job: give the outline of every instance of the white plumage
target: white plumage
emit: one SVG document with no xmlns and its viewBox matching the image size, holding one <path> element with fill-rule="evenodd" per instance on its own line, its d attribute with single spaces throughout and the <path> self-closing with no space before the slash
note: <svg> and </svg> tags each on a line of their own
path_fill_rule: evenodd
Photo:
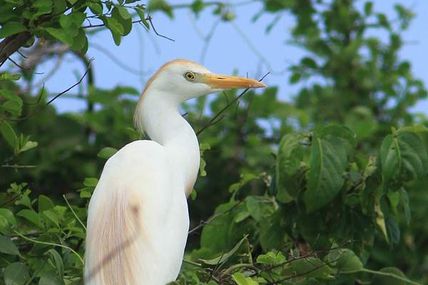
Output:
<svg viewBox="0 0 428 285">
<path fill-rule="evenodd" d="M 196 180 L 199 167 L 199 144 L 193 129 L 179 113 L 179 104 L 185 100 L 229 88 L 239 88 L 264 87 L 264 84 L 252 79 L 212 74 L 205 68 L 195 63 L 184 60 L 175 60 L 164 65 L 149 81 L 137 105 L 134 119 L 137 127 L 144 130 L 152 140 L 135 141 L 126 145 L 107 161 L 89 205 L 85 261 L 85 283 L 89 285 L 115 285 L 119 284 L 134 285 L 140 284 L 155 285 L 162 285 L 175 280 L 181 267 L 189 226 L 189 218 L 186 198 L 190 193 Z"/>
</svg>

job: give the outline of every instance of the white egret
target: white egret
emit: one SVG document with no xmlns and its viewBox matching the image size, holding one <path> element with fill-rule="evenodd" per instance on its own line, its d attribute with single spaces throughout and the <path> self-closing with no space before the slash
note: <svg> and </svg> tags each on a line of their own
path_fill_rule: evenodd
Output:
<svg viewBox="0 0 428 285">
<path fill-rule="evenodd" d="M 85 283 L 92 285 L 163 285 L 177 278 L 182 262 L 189 226 L 188 208 L 186 199 L 192 190 L 197 177 L 200 161 L 199 144 L 195 133 L 189 124 L 179 113 L 179 106 L 183 101 L 225 89 L 236 88 L 257 88 L 266 86 L 257 80 L 240 77 L 214 74 L 201 65 L 185 60 L 174 60 L 162 66 L 148 82 L 138 102 L 134 116 L 136 126 L 147 133 L 152 140 L 140 140 L 129 143 L 121 149 L 107 161 L 90 202 L 88 212 L 85 264 Z"/>
</svg>

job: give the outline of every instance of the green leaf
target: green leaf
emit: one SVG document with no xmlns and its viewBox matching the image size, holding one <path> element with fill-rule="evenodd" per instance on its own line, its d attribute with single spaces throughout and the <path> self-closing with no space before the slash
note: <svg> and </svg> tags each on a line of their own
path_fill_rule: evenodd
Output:
<svg viewBox="0 0 428 285">
<path fill-rule="evenodd" d="M 372 14 L 373 6 L 373 2 L 369 1 L 365 3 L 364 8 L 364 12 L 367 16 L 368 15 Z"/>
<path fill-rule="evenodd" d="M 240 181 L 229 186 L 229 191 L 230 193 L 234 193 L 241 189 L 242 188 L 250 182 L 255 180 L 259 178 L 259 176 L 251 173 L 242 173 L 240 176 Z"/>
<path fill-rule="evenodd" d="M 22 107 L 22 101 L 13 100 L 9 100 L 7 101 L 1 105 L 1 108 L 9 113 L 14 116 L 18 116 L 21 115 Z"/>
<path fill-rule="evenodd" d="M 54 249 L 50 249 L 44 254 L 49 255 L 50 262 L 51 261 L 56 269 L 60 279 L 63 279 L 64 275 L 64 264 L 61 255 Z"/>
<path fill-rule="evenodd" d="M 13 150 L 14 150 L 17 148 L 18 142 L 18 138 L 15 132 L 9 123 L 5 121 L 0 121 L 0 132 L 4 139 Z"/>
<path fill-rule="evenodd" d="M 0 252 L 5 254 L 12 255 L 20 255 L 18 248 L 16 246 L 9 238 L 2 235 L 0 235 Z"/>
<path fill-rule="evenodd" d="M 313 58 L 307 57 L 303 57 L 300 63 L 302 65 L 303 65 L 308 68 L 316 69 L 317 68 L 317 64 L 315 60 Z"/>
<path fill-rule="evenodd" d="M 265 254 L 262 254 L 257 257 L 257 263 L 269 265 L 274 265 L 283 264 L 286 260 L 285 256 L 279 251 L 274 251 L 276 252 L 271 251 Z"/>
<path fill-rule="evenodd" d="M 389 242 L 389 238 L 388 235 L 385 221 L 385 217 L 381 208 L 380 203 L 380 199 L 376 199 L 374 206 L 375 214 L 376 214 L 375 221 L 376 223 L 379 227 L 384 236 L 386 241 Z"/>
<path fill-rule="evenodd" d="M 410 223 L 411 217 L 411 211 L 409 203 L 409 197 L 407 191 L 403 188 L 401 188 L 399 192 L 400 194 L 400 202 L 403 208 L 404 215 L 404 219 L 407 225 L 411 224 Z"/>
<path fill-rule="evenodd" d="M 43 219 L 47 222 L 51 222 L 57 227 L 59 227 L 59 219 L 58 215 L 54 209 L 50 209 L 52 210 L 46 210 L 42 212 L 42 216 L 46 219 Z"/>
<path fill-rule="evenodd" d="M 156 11 L 156 10 L 164 12 L 166 15 L 172 19 L 173 17 L 173 10 L 171 6 L 169 5 L 167 1 L 163 0 L 150 0 L 148 4 L 148 10 L 151 11 Z"/>
<path fill-rule="evenodd" d="M 295 276 L 305 276 L 305 278 L 327 278 L 331 277 L 334 272 L 334 270 L 323 261 L 318 258 L 314 257 L 303 258 L 294 260 L 287 264 L 285 271 L 290 277 Z"/>
<path fill-rule="evenodd" d="M 382 170 L 382 174 L 385 181 L 389 181 L 390 180 L 399 173 L 401 164 L 401 158 L 399 150 L 398 140 L 391 135 L 387 135 L 383 141 L 380 152 Z"/>
<path fill-rule="evenodd" d="M 428 151 L 423 140 L 416 131 L 412 131 L 405 129 L 396 131 L 393 135 L 388 135 L 384 140 L 381 147 L 380 154 L 382 173 L 383 178 L 385 182 L 389 182 L 399 179 L 402 181 L 410 181 L 425 174 L 428 167 Z"/>
<path fill-rule="evenodd" d="M 97 156 L 101 158 L 108 159 L 112 156 L 117 152 L 117 149 L 110 147 L 105 147 L 99 151 L 97 155 Z"/>
<path fill-rule="evenodd" d="M 37 1 L 33 1 L 32 5 L 34 9 L 35 7 L 36 12 L 32 14 L 33 18 L 33 19 L 38 17 L 42 15 L 48 14 L 52 11 L 53 5 L 52 0 L 35 0 Z"/>
<path fill-rule="evenodd" d="M 73 39 L 73 43 L 71 47 L 73 50 L 78 51 L 79 51 L 84 54 L 87 52 L 88 46 L 88 41 L 86 35 L 86 34 L 83 29 L 84 28 L 79 28 L 76 35 Z"/>
<path fill-rule="evenodd" d="M 51 36 L 60 41 L 70 46 L 74 45 L 73 44 L 73 35 L 71 35 L 64 30 L 62 29 L 48 27 L 44 29 L 51 35 Z"/>
<path fill-rule="evenodd" d="M 19 150 L 20 154 L 22 152 L 24 152 L 37 147 L 38 145 L 38 143 L 34 141 L 26 141 L 25 143 Z"/>
<path fill-rule="evenodd" d="M 337 248 L 337 245 L 334 245 L 334 249 L 331 249 L 328 254 L 324 258 L 325 262 L 326 262 L 332 266 L 337 270 L 339 274 L 350 274 L 362 271 L 364 268 L 362 263 L 360 259 L 352 250 L 345 248 Z"/>
<path fill-rule="evenodd" d="M 121 6 L 116 6 L 115 8 L 117 9 L 118 13 L 123 20 L 128 20 L 132 19 L 132 18 L 128 11 L 125 7 Z"/>
<path fill-rule="evenodd" d="M 397 222 L 393 217 L 389 216 L 388 215 L 385 219 L 385 224 L 388 236 L 388 241 L 393 245 L 395 245 L 399 243 L 401 234 L 399 226 Z"/>
<path fill-rule="evenodd" d="M 245 200 L 245 204 L 249 214 L 250 214 L 253 219 L 259 222 L 260 222 L 267 217 L 271 215 L 274 210 L 274 206 L 271 200 L 268 198 L 261 196 L 248 196 Z"/>
<path fill-rule="evenodd" d="M 38 209 L 39 213 L 44 212 L 42 211 L 48 210 L 54 208 L 55 205 L 50 198 L 44 195 L 40 195 L 38 198 Z"/>
<path fill-rule="evenodd" d="M 304 200 L 308 213 L 312 212 L 328 204 L 340 191 L 344 183 L 344 176 L 348 161 L 348 156 L 355 142 L 355 136 L 348 128 L 341 126 L 328 126 L 316 131 L 313 136 L 312 140 L 310 164 L 310 168 L 307 175 L 308 183 L 307 191 L 304 194 Z"/>
<path fill-rule="evenodd" d="M 239 272 L 237 272 L 232 275 L 232 279 L 234 280 L 237 285 L 257 285 L 260 284 L 256 281 L 255 281 L 250 277 L 246 277 L 243 273 Z"/>
<path fill-rule="evenodd" d="M 197 15 L 202 11 L 205 6 L 204 2 L 201 0 L 194 0 L 191 5 L 191 9 L 195 15 Z"/>
<path fill-rule="evenodd" d="M 8 265 L 4 270 L 4 277 L 5 285 L 22 285 L 26 284 L 30 277 L 29 271 L 26 265 L 22 263 L 18 262 L 16 262 Z"/>
<path fill-rule="evenodd" d="M 4 208 L 0 208 L 0 216 L 2 219 L 2 224 L 0 227 L 0 232 L 2 232 L 12 226 L 16 226 L 17 223 L 15 218 L 12 212 L 8 209 Z"/>
<path fill-rule="evenodd" d="M 62 15 L 61 16 L 59 20 L 61 27 L 63 27 L 69 34 L 73 36 L 77 34 L 77 30 L 80 28 L 86 17 L 85 13 L 79 12 L 73 12 L 73 13 Z"/>
<path fill-rule="evenodd" d="M 293 72 L 290 78 L 289 77 L 289 82 L 290 84 L 294 84 L 301 80 L 302 74 L 299 72 Z"/>
<path fill-rule="evenodd" d="M 150 29 L 150 26 L 147 20 L 146 19 L 144 6 L 140 5 L 137 5 L 135 8 L 135 10 L 137 13 L 140 19 L 144 26 L 148 29 Z"/>
<path fill-rule="evenodd" d="M 238 213 L 237 214 L 234 218 L 233 220 L 235 223 L 239 223 L 243 221 L 249 217 L 250 217 L 250 213 L 246 211 L 242 211 Z"/>
<path fill-rule="evenodd" d="M 21 78 L 21 74 L 17 73 L 13 73 L 3 72 L 4 73 L 0 73 L 0 80 L 11 80 L 15 81 L 20 79 Z"/>
<path fill-rule="evenodd" d="M 79 190 L 79 193 L 80 191 L 79 197 L 85 199 L 85 198 L 89 198 L 93 195 L 92 194 L 93 187 L 86 187 Z"/>
<path fill-rule="evenodd" d="M 132 28 L 132 18 L 128 11 L 125 7 L 121 6 L 115 6 L 113 9 L 112 14 L 112 18 L 114 18 L 122 26 L 123 32 L 120 34 L 123 36 L 128 35 Z"/>
<path fill-rule="evenodd" d="M 101 16 L 103 12 L 103 8 L 101 3 L 95 2 L 88 2 L 87 4 L 92 13 L 94 13 L 96 15 Z"/>
<path fill-rule="evenodd" d="M 403 279 L 399 279 L 395 278 L 396 277 L 381 275 L 375 274 L 371 283 L 373 284 L 380 285 L 402 285 L 411 284 L 408 282 L 404 282 L 404 279 L 408 279 L 407 278 L 403 272 L 399 269 L 395 267 L 385 267 L 378 271 L 378 272 L 390 274 L 395 276 L 402 277 Z"/>
<path fill-rule="evenodd" d="M 230 259 L 240 248 L 243 242 L 246 241 L 247 241 L 247 236 L 246 236 L 240 240 L 230 251 L 220 255 L 217 257 L 212 259 L 206 260 L 208 259 L 200 259 L 201 262 L 208 265 L 218 265 L 223 263 Z"/>
<path fill-rule="evenodd" d="M 97 178 L 87 177 L 86 179 L 85 177 L 83 184 L 85 185 L 83 186 L 92 187 L 96 187 L 97 183 L 98 183 L 98 179 Z"/>
<path fill-rule="evenodd" d="M 20 211 L 15 215 L 25 219 L 35 225 L 39 228 L 42 228 L 42 224 L 40 216 L 35 211 L 28 209 L 24 209 Z"/>
<path fill-rule="evenodd" d="M 346 125 L 355 132 L 357 137 L 360 139 L 369 137 L 376 131 L 378 127 L 378 123 L 374 116 L 373 117 L 372 111 L 368 108 L 364 106 L 357 106 L 348 112 L 345 119 Z"/>
<path fill-rule="evenodd" d="M 59 277 L 55 272 L 51 271 L 43 271 L 41 274 L 40 281 L 39 279 L 38 285 L 64 285 L 64 279 Z"/>
<path fill-rule="evenodd" d="M 27 30 L 27 28 L 21 23 L 20 22 L 8 21 L 1 27 L 0 32 L 0 38 L 3 38 L 19 33 Z"/>
<path fill-rule="evenodd" d="M 352 250 L 348 249 L 336 249 L 338 250 L 334 250 L 336 261 L 336 268 L 342 273 L 353 273 L 361 271 L 363 269 L 363 265 L 360 259 L 359 258 Z"/>
<path fill-rule="evenodd" d="M 282 139 L 279 146 L 276 163 L 276 172 L 275 179 L 276 177 L 277 198 L 280 202 L 287 203 L 295 199 L 303 187 L 304 174 L 308 167 L 305 160 L 305 154 L 307 151 L 309 142 L 307 136 L 300 134 L 287 134 Z"/>
<path fill-rule="evenodd" d="M 115 43 L 117 46 L 120 45 L 121 39 L 121 37 L 124 33 L 124 29 L 120 22 L 116 19 L 111 17 L 103 17 L 102 19 L 107 28 L 109 29 L 111 33 Z"/>
</svg>

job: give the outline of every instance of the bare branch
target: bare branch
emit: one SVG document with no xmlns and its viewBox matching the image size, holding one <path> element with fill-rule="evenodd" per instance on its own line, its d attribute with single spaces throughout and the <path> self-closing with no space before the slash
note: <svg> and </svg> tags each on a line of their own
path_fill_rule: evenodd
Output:
<svg viewBox="0 0 428 285">
<path fill-rule="evenodd" d="M 158 33 L 152 21 L 152 17 L 149 15 L 148 16 L 146 19 L 150 24 L 150 25 L 157 36 L 164 38 L 173 42 L 175 42 L 175 40 L 164 35 Z"/>
<path fill-rule="evenodd" d="M 81 78 L 74 84 L 65 90 L 56 95 L 45 104 L 48 105 L 50 104 L 59 97 L 71 90 L 73 88 L 77 86 L 81 83 L 88 73 L 91 67 L 91 63 L 93 59 L 90 59 L 88 64 L 87 68 Z"/>
</svg>

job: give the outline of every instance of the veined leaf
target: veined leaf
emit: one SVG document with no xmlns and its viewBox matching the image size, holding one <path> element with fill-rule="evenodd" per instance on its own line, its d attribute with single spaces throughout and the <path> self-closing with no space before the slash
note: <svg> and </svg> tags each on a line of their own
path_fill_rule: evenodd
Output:
<svg viewBox="0 0 428 285">
<path fill-rule="evenodd" d="M 122 35 L 124 34 L 124 29 L 120 22 L 115 18 L 109 17 L 103 17 L 102 19 L 107 28 L 109 29 L 111 33 L 113 38 L 116 45 L 120 45 Z"/>
<path fill-rule="evenodd" d="M 288 134 L 281 140 L 277 156 L 276 173 L 277 199 L 281 202 L 287 203 L 293 200 L 297 195 L 300 189 L 304 178 L 304 174 L 308 167 L 304 161 L 305 153 L 307 150 L 307 146 L 309 142 L 306 136 L 302 134 Z"/>
<path fill-rule="evenodd" d="M 399 179 L 409 181 L 421 176 L 428 170 L 428 150 L 419 134 L 415 131 L 406 129 L 395 131 L 394 134 L 386 136 L 381 146 L 380 155 L 382 171 L 382 175 L 385 182 L 388 182 Z"/>
<path fill-rule="evenodd" d="M 15 215 L 23 218 L 35 225 L 39 228 L 42 228 L 42 224 L 40 216 L 35 211 L 28 209 L 24 209 L 22 210 Z"/>
<path fill-rule="evenodd" d="M 310 169 L 307 174 L 308 184 L 307 190 L 304 194 L 304 200 L 308 213 L 312 212 L 324 206 L 328 203 L 338 194 L 344 183 L 344 175 L 348 162 L 348 156 L 355 142 L 355 135 L 348 128 L 341 126 L 329 126 L 321 129 L 314 134 L 312 140 L 310 164 Z"/>
<path fill-rule="evenodd" d="M 339 249 L 334 249 L 330 251 L 326 257 L 324 258 L 326 262 L 336 267 L 337 271 L 338 269 L 340 273 L 354 273 L 363 270 L 363 265 L 360 259 L 352 250 L 345 248 L 337 248 Z"/>
<path fill-rule="evenodd" d="M 10 124 L 6 121 L 0 121 L 0 132 L 4 139 L 13 150 L 15 150 L 17 147 L 18 142 L 18 138 L 15 132 Z"/>
</svg>

